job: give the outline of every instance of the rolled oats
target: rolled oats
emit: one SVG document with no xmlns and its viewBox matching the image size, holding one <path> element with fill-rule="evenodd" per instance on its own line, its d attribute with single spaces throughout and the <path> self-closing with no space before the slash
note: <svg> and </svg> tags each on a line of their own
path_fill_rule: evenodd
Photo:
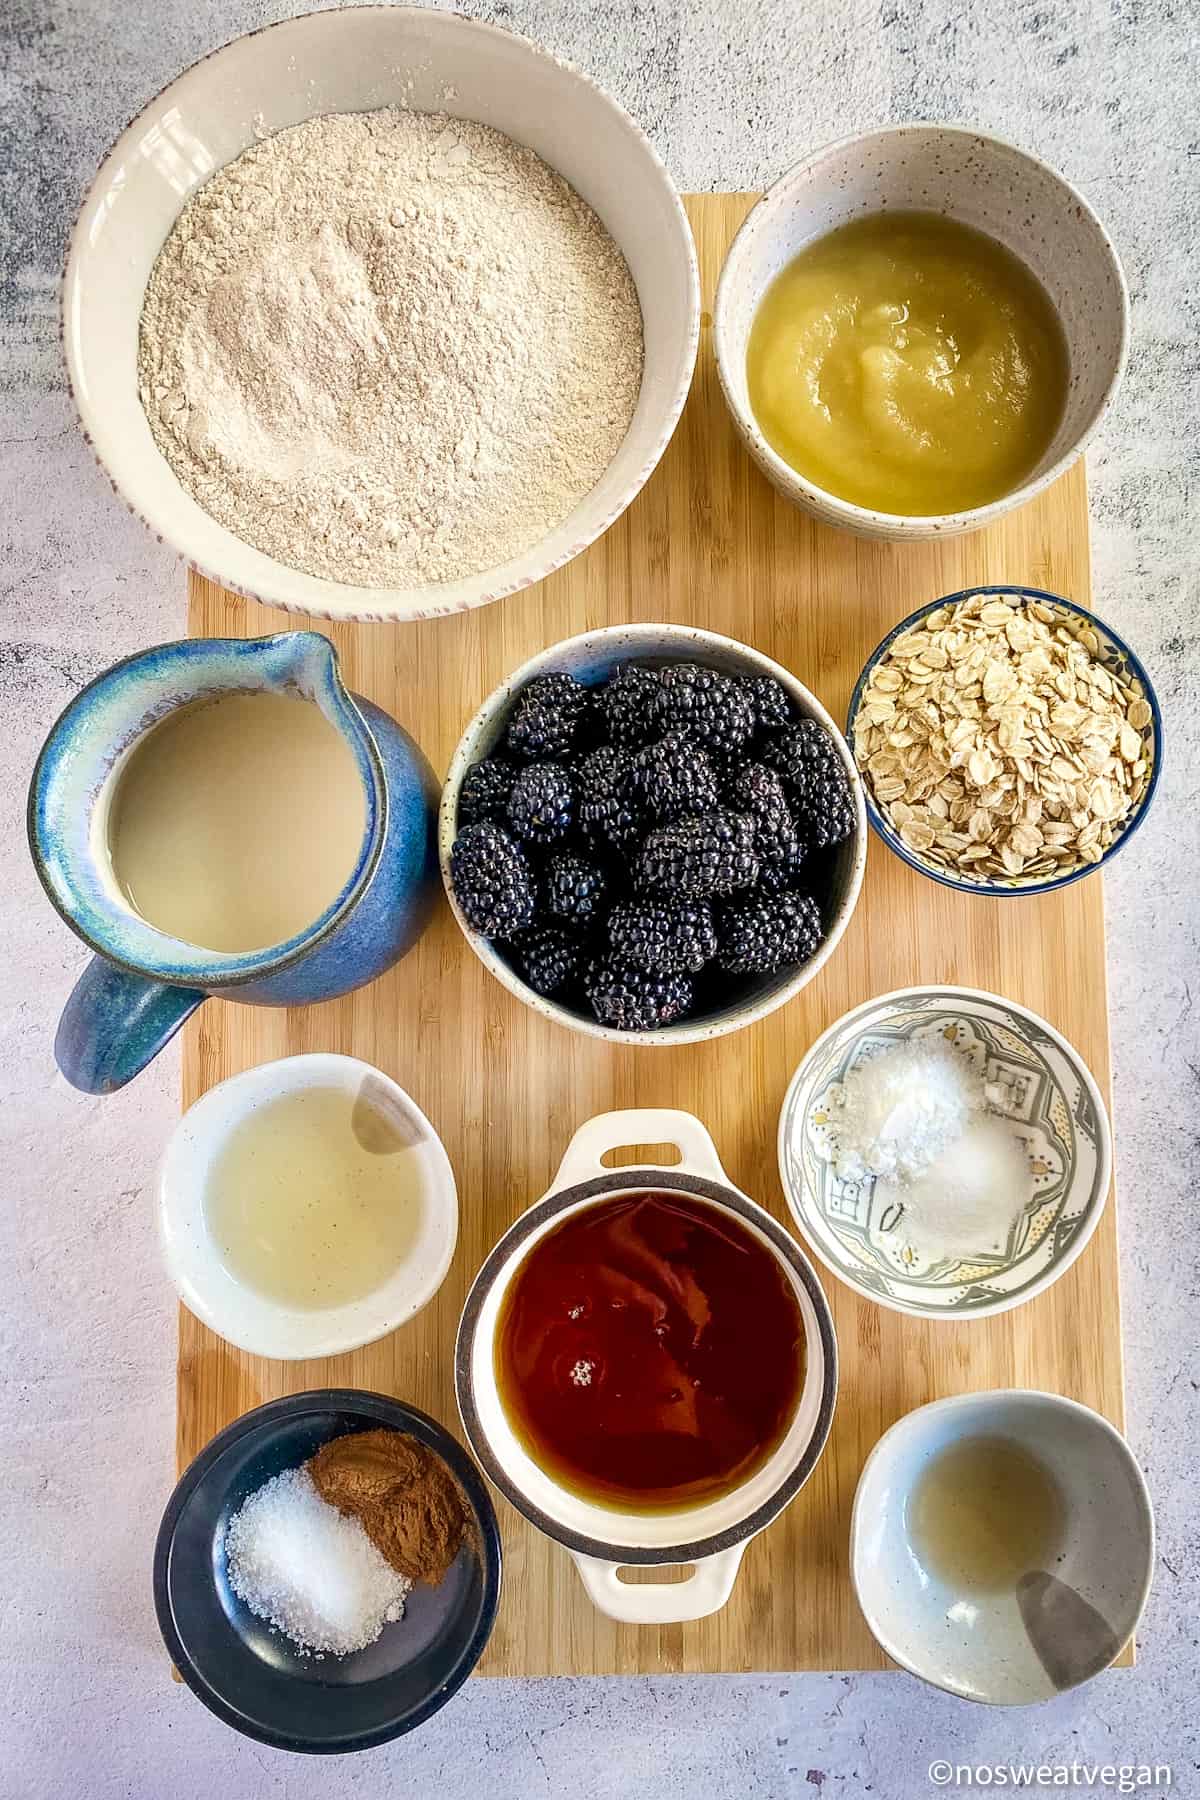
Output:
<svg viewBox="0 0 1200 1800">
<path fill-rule="evenodd" d="M 975 884 L 1036 882 L 1100 861 L 1149 784 L 1153 756 L 1152 711 L 1140 683 L 1113 654 L 1101 659 L 1099 638 L 1087 623 L 1037 600 L 976 595 L 952 606 L 942 606 L 896 640 L 867 683 L 854 725 L 855 756 L 877 806 L 908 848 L 923 860 Z"/>
</svg>

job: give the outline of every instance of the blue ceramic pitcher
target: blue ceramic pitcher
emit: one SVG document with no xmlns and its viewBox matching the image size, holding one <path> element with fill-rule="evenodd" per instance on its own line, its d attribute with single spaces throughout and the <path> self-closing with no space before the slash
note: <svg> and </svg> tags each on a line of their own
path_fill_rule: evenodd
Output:
<svg viewBox="0 0 1200 1800">
<path fill-rule="evenodd" d="M 66 1078 L 85 1093 L 113 1092 L 142 1070 L 204 1000 L 212 995 L 261 1005 L 297 1005 L 330 999 L 375 979 L 411 948 L 427 921 L 437 883 L 434 776 L 418 745 L 386 713 L 343 687 L 333 645 L 322 634 L 299 630 L 255 639 L 193 639 L 149 649 L 118 664 L 81 691 L 56 723 L 38 757 L 29 798 L 29 838 L 35 865 L 50 899 L 71 928 L 97 953 L 68 1000 L 55 1041 L 55 1059 Z M 116 885 L 107 853 L 104 815 L 114 771 L 141 736 L 177 708 L 230 691 L 270 691 L 298 695 L 315 702 L 352 749 L 366 793 L 366 828 L 356 868 L 336 901 L 299 936 L 266 949 L 233 954 L 208 950 L 164 934 L 131 909 Z"/>
</svg>

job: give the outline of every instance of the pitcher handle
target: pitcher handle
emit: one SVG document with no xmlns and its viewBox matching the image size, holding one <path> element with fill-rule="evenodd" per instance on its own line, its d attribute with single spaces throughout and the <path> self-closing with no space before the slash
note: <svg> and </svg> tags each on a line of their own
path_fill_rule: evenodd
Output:
<svg viewBox="0 0 1200 1800">
<path fill-rule="evenodd" d="M 140 1073 L 168 1042 L 207 996 L 202 990 L 170 985 L 121 969 L 101 957 L 94 957 L 76 983 L 60 1019 L 53 1052 L 59 1069 L 70 1084 L 84 1093 L 102 1095 L 114 1092 Z"/>
</svg>

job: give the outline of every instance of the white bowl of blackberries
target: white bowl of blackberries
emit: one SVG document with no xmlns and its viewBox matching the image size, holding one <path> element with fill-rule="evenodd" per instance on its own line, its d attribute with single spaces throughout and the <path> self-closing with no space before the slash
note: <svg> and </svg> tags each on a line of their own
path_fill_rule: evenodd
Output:
<svg viewBox="0 0 1200 1800">
<path fill-rule="evenodd" d="M 536 656 L 490 697 L 467 729 L 451 764 L 440 812 L 440 857 L 449 902 L 472 948 L 505 986 L 536 1010 L 590 1036 L 660 1045 L 699 1041 L 742 1028 L 780 1006 L 816 975 L 836 947 L 856 904 L 865 865 L 866 823 L 861 785 L 847 744 L 818 700 L 778 663 L 733 640 L 684 626 L 638 625 L 609 628 L 571 639 Z"/>
</svg>

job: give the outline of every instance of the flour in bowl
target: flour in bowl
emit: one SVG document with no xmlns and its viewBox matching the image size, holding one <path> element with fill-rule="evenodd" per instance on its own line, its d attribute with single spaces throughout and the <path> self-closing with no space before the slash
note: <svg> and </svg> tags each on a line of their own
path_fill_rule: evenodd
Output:
<svg viewBox="0 0 1200 1800">
<path fill-rule="evenodd" d="M 626 260 L 599 219 L 567 182 L 531 151 L 489 127 L 443 115 L 391 110 L 321 116 L 264 139 L 210 178 L 187 202 L 151 273 L 141 318 L 139 357 L 140 394 L 155 439 L 181 483 L 208 512 L 245 541 L 304 573 L 369 587 L 419 586 L 473 575 L 519 555 L 560 523 L 602 476 L 622 442 L 637 404 L 643 364 L 642 317 Z"/>
</svg>

